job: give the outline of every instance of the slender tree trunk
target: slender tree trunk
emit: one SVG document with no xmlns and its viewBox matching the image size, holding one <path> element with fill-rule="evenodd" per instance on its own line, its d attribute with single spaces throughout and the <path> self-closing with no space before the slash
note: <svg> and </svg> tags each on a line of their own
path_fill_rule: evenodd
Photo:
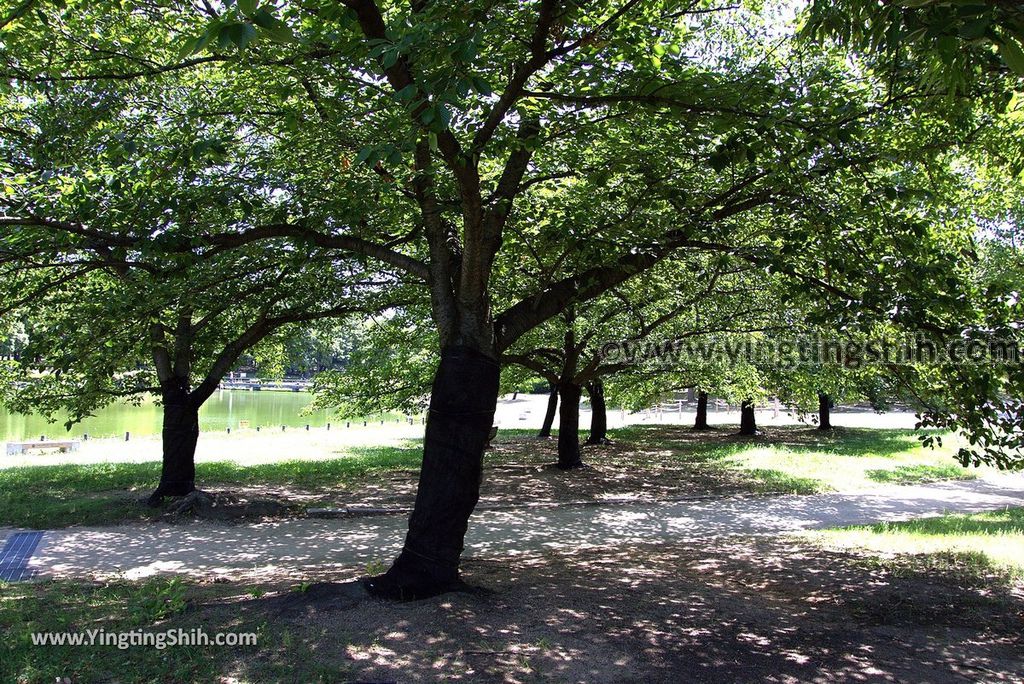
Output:
<svg viewBox="0 0 1024 684">
<path fill-rule="evenodd" d="M 543 424 L 537 438 L 550 438 L 558 402 L 558 388 L 556 384 L 551 384 L 549 397 L 545 416 Z"/>
<path fill-rule="evenodd" d="M 559 383 L 559 390 L 561 403 L 559 415 L 558 458 L 557 468 L 564 470 L 578 468 L 583 466 L 580 449 L 578 430 L 579 430 L 579 403 L 582 393 L 581 386 L 565 379 Z"/>
<path fill-rule="evenodd" d="M 592 409 L 592 416 L 590 432 L 587 443 L 592 445 L 609 443 L 607 436 L 607 421 L 606 406 L 603 381 L 599 379 L 587 385 Z"/>
<path fill-rule="evenodd" d="M 387 573 L 367 580 L 366 587 L 373 596 L 402 600 L 412 600 L 430 597 L 459 587 L 459 561 L 469 518 L 478 500 L 484 448 L 492 425 L 498 394 L 499 364 L 487 355 L 468 347 L 452 346 L 443 350 L 440 364 L 435 374 L 424 440 L 423 460 L 415 504 L 403 550 Z"/>
<path fill-rule="evenodd" d="M 195 490 L 195 454 L 199 432 L 198 406 L 190 395 L 187 380 L 175 379 L 162 384 L 163 412 L 162 443 L 162 466 L 160 483 L 149 499 L 150 505 L 158 505 L 164 496 L 183 496 Z"/>
<path fill-rule="evenodd" d="M 832 403 L 830 397 L 823 393 L 818 393 L 819 405 L 819 421 L 818 430 L 827 431 L 833 429 L 830 420 L 830 411 Z"/>
<path fill-rule="evenodd" d="M 701 391 L 697 393 L 697 404 L 696 417 L 694 429 L 700 431 L 710 429 L 707 421 L 708 401 L 708 396 L 707 392 Z"/>
<path fill-rule="evenodd" d="M 744 400 L 741 405 L 741 422 L 739 434 L 746 436 L 756 435 L 757 431 L 756 425 L 754 404 L 752 400 Z"/>
</svg>

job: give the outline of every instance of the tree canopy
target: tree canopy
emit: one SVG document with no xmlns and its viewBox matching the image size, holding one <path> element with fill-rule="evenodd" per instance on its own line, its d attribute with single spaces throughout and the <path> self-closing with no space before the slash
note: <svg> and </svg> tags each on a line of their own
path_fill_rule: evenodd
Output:
<svg viewBox="0 0 1024 684">
<path fill-rule="evenodd" d="M 1011 211 L 992 196 L 992 188 L 1016 183 L 1020 172 L 1019 13 L 1012 3 L 900 2 L 793 3 L 613 0 L 584 4 L 554 0 L 461 4 L 375 0 L 184 3 L 113 0 L 36 3 L 28 0 L 3 17 L 0 65 L 2 196 L 0 246 L 13 272 L 43 254 L 42 268 L 27 268 L 5 304 L 16 309 L 61 290 L 62 273 L 100 289 L 126 269 L 148 282 L 201 281 L 217 272 L 299 273 L 269 296 L 335 306 L 356 287 L 362 299 L 396 295 L 420 318 L 430 317 L 429 339 L 441 358 L 434 374 L 420 491 L 404 553 L 373 591 L 400 597 L 433 593 L 455 581 L 465 527 L 476 500 L 482 451 L 498 393 L 500 358 L 534 330 L 674 261 L 706 263 L 720 257 L 778 280 L 779 310 L 794 305 L 811 325 L 862 335 L 882 324 L 935 342 L 1019 338 L 1020 306 L 1011 277 L 1019 248 L 1004 236 Z M 1009 465 L 1019 461 L 1022 377 L 1019 366 L 946 359 L 941 364 L 890 369 L 926 408 L 925 423 L 964 429 L 975 445 L 963 458 Z M 136 311 L 96 306 L 87 314 L 103 325 Z"/>
</svg>

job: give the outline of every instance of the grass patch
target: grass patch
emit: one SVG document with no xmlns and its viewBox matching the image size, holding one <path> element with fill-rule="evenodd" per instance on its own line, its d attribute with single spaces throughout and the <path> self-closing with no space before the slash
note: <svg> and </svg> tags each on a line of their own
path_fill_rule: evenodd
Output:
<svg viewBox="0 0 1024 684">
<path fill-rule="evenodd" d="M 608 451 L 586 449 L 584 458 L 612 468 L 628 467 L 639 481 L 650 468 L 652 478 L 668 463 L 708 481 L 725 483 L 725 491 L 800 494 L 877 487 L 879 483 L 905 484 L 946 479 L 970 479 L 977 476 L 977 469 L 964 469 L 951 460 L 957 445 L 949 436 L 938 450 L 922 448 L 913 430 L 838 429 L 828 434 L 803 427 L 770 428 L 764 435 L 751 439 L 736 438 L 729 429 L 697 433 L 680 426 L 631 426 L 611 432 L 616 444 Z M 29 466 L 0 469 L 0 525 L 44 529 L 76 524 L 97 525 L 151 519 L 158 513 L 138 503 L 158 482 L 159 462 Z M 332 459 L 287 460 L 245 466 L 232 461 L 197 463 L 197 480 L 202 488 L 279 487 L 316 493 L 338 488 L 354 489 L 383 472 L 419 469 L 422 450 L 415 440 L 399 447 L 352 447 Z M 498 443 L 508 439 L 521 445 L 521 451 L 489 452 L 488 464 L 501 463 L 501 458 L 552 457 L 549 441 L 546 452 L 532 446 L 533 431 L 513 429 L 499 432 Z"/>
<path fill-rule="evenodd" d="M 931 482 L 945 480 L 958 480 L 975 479 L 975 475 L 958 464 L 938 465 L 923 465 L 901 466 L 892 469 L 866 470 L 865 475 L 868 479 L 876 482 L 902 485 Z"/>
<path fill-rule="evenodd" d="M 0 584 L 0 629 L 5 637 L 0 642 L 0 681 L 21 684 L 51 684 L 55 681 L 161 683 L 218 682 L 222 675 L 231 674 L 243 681 L 292 681 L 315 682 L 346 681 L 345 671 L 320 665 L 305 643 L 292 643 L 287 631 L 258 615 L 246 616 L 231 608 L 236 602 L 250 597 L 243 586 L 190 584 L 178 579 L 161 578 L 138 582 L 83 583 L 64 581 L 22 584 Z M 35 646 L 30 638 L 33 632 L 83 632 L 102 629 L 107 634 L 137 630 L 158 635 L 172 629 L 190 631 L 200 627 L 212 638 L 215 632 L 256 633 L 256 646 L 177 646 L 160 649 L 153 646 L 135 646 L 122 650 L 115 645 Z"/>
<path fill-rule="evenodd" d="M 976 576 L 998 575 L 1010 579 L 1024 579 L 1024 508 L 1008 508 L 1000 511 L 972 514 L 952 514 L 901 522 L 890 522 L 812 532 L 805 535 L 817 544 L 831 548 L 861 550 L 879 556 L 882 563 L 897 568 L 909 566 L 916 568 L 954 572 Z"/>
<path fill-rule="evenodd" d="M 372 473 L 405 469 L 419 469 L 423 451 L 418 447 L 349 447 L 342 458 L 318 460 L 289 460 L 245 466 L 229 461 L 202 463 L 197 464 L 197 482 L 220 485 L 287 485 L 302 488 L 312 489 L 337 486 Z"/>
<path fill-rule="evenodd" d="M 754 491 L 760 493 L 811 494 L 821 491 L 821 483 L 817 480 L 811 478 L 795 476 L 778 470 L 756 469 L 744 470 L 745 477 L 749 479 L 749 483 Z"/>
<path fill-rule="evenodd" d="M 777 482 L 786 476 L 802 484 L 794 493 L 861 490 L 874 487 L 880 482 L 903 484 L 950 479 L 975 479 L 978 471 L 967 469 L 953 462 L 954 440 L 947 437 L 941 447 L 934 449 L 923 448 L 913 431 L 852 429 L 839 430 L 822 436 L 816 430 L 796 429 L 759 441 L 729 445 L 720 451 L 700 454 L 705 460 L 717 458 L 719 466 L 742 476 L 761 482 L 760 472 L 778 473 Z"/>
<path fill-rule="evenodd" d="M 891 429 L 841 428 L 826 432 L 800 427 L 771 428 L 757 438 L 737 438 L 729 428 L 703 433 L 693 433 L 684 428 L 660 426 L 634 426 L 614 431 L 615 439 L 634 440 L 647 446 L 664 448 L 678 458 L 697 465 L 708 466 L 746 480 L 753 490 L 763 492 L 808 493 L 857 490 L 875 487 L 879 482 L 905 484 L 951 479 L 975 479 L 979 469 L 967 469 L 955 463 L 953 457 L 959 445 L 955 437 L 942 433 L 943 445 L 934 449 L 922 447 L 916 431 Z"/>
<path fill-rule="evenodd" d="M 41 529 L 67 526 L 72 524 L 93 525 L 151 519 L 159 512 L 140 504 L 139 499 L 154 488 L 159 479 L 160 464 L 154 462 L 137 463 L 66 464 L 50 466 L 29 466 L 0 469 L 0 525 Z M 288 486 L 309 489 L 333 487 L 378 472 L 419 467 L 421 456 L 419 448 L 349 448 L 343 457 L 323 460 L 291 460 L 247 466 L 228 461 L 198 463 L 196 469 L 197 481 L 201 487 L 265 486 Z"/>
</svg>

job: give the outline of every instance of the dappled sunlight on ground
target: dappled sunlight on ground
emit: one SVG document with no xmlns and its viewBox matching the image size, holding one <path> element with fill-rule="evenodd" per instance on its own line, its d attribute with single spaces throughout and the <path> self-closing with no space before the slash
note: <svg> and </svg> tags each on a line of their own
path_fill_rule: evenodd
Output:
<svg viewBox="0 0 1024 684">
<path fill-rule="evenodd" d="M 584 445 L 584 457 L 589 467 L 569 472 L 561 471 L 551 465 L 557 461 L 557 440 L 518 436 L 499 436 L 485 455 L 484 474 L 480 495 L 481 507 L 539 505 L 583 501 L 629 500 L 650 501 L 668 498 L 732 494 L 751 491 L 743 478 L 693 460 L 678 459 L 672 448 L 660 443 L 648 447 L 645 441 L 623 440 L 610 445 Z M 316 506 L 377 506 L 410 507 L 414 501 L 418 475 L 417 469 L 405 468 L 385 472 L 343 483 L 327 491 L 306 491 L 301 501 Z M 667 428 L 672 432 L 668 439 L 676 442 L 675 429 Z M 715 444 L 708 437 L 706 432 L 702 443 Z M 235 488 L 246 492 L 246 486 Z"/>
<path fill-rule="evenodd" d="M 532 433 L 504 431 L 485 454 L 479 510 L 605 502 L 651 502 L 753 493 L 806 494 L 823 491 L 863 491 L 889 483 L 900 484 L 990 475 L 991 470 L 959 467 L 951 457 L 951 447 L 935 452 L 921 449 L 912 433 L 898 430 L 841 429 L 827 434 L 802 426 L 768 427 L 756 438 L 742 438 L 729 428 L 698 432 L 682 426 L 650 425 L 623 428 L 612 432 L 613 444 L 583 446 L 583 458 L 590 467 L 564 472 L 552 467 L 557 458 L 555 439 L 537 440 Z M 281 447 L 275 461 L 255 461 L 244 465 L 232 460 L 198 462 L 197 483 L 205 490 L 247 506 L 247 517 L 301 514 L 304 508 L 343 509 L 363 514 L 367 508 L 404 512 L 414 504 L 422 448 L 413 440 L 400 440 L 389 446 L 348 446 L 332 452 L 333 458 L 307 458 L 301 447 L 275 438 L 267 442 Z M 159 476 L 159 463 L 109 463 L 0 470 L 0 502 L 8 502 L 7 524 L 45 529 L 77 523 L 90 524 L 159 518 L 162 513 L 135 504 L 152 489 Z"/>
<path fill-rule="evenodd" d="M 829 548 L 844 549 L 865 549 L 888 561 L 900 556 L 927 557 L 932 562 L 951 569 L 963 568 L 977 574 L 1001 575 L 1024 578 L 1024 507 L 1007 509 L 975 514 L 953 514 L 901 522 L 890 522 L 805 533 L 804 537 Z"/>
<path fill-rule="evenodd" d="M 465 563 L 465 579 L 488 592 L 452 594 L 408 605 L 338 599 L 331 590 L 311 589 L 307 594 L 275 595 L 229 605 L 243 622 L 270 616 L 286 628 L 294 641 L 331 635 L 310 651 L 312 656 L 363 681 L 622 682 L 845 680 L 899 681 L 1012 680 L 1024 676 L 1020 616 L 1024 602 L 1008 590 L 963 588 L 940 577 L 897 576 L 859 564 L 854 556 L 813 550 L 789 542 L 737 540 L 692 546 L 683 544 L 631 545 L 515 558 L 477 557 Z M 288 658 L 288 650 L 262 650 L 242 670 L 258 671 L 260 659 Z M 213 604 L 199 609 L 204 619 L 222 610 Z"/>
<path fill-rule="evenodd" d="M 614 431 L 612 445 L 583 445 L 583 458 L 589 467 L 564 473 L 551 465 L 557 461 L 557 439 L 538 439 L 530 435 L 500 433 L 485 455 L 480 504 L 489 507 L 618 500 L 652 501 L 679 498 L 755 493 L 809 493 L 817 491 L 877 488 L 879 482 L 905 483 L 956 478 L 971 478 L 988 471 L 961 468 L 950 457 L 950 450 L 935 452 L 922 449 L 915 435 L 903 430 L 838 429 L 827 434 L 804 426 L 769 427 L 755 438 L 739 437 L 732 428 L 695 432 L 687 427 L 674 425 L 633 426 Z M 318 505 L 369 505 L 412 506 L 418 473 L 408 468 L 346 485 L 334 492 L 325 492 Z"/>
<path fill-rule="evenodd" d="M 801 496 L 712 498 L 671 502 L 545 507 L 477 511 L 471 519 L 466 540 L 468 553 L 498 555 L 568 547 L 602 546 L 607 544 L 695 541 L 740 534 L 774 534 L 818 528 L 937 515 L 947 510 L 973 512 L 1024 505 L 1024 479 L 1019 477 L 998 482 L 978 481 L 916 486 L 890 486 L 874 492 Z M 302 575 L 324 564 L 359 565 L 389 562 L 397 553 L 407 526 L 405 515 L 345 519 L 282 518 L 255 524 L 232 524 L 200 522 L 134 524 L 108 527 L 74 527 L 46 532 L 28 566 L 45 575 L 91 577 L 125 573 L 142 576 L 160 568 L 194 577 L 229 574 L 256 576 L 272 570 L 286 576 Z"/>
</svg>

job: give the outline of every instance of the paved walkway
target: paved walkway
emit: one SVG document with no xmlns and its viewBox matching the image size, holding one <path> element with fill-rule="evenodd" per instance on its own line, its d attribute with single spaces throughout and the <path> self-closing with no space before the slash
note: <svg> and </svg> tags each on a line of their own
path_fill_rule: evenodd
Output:
<svg viewBox="0 0 1024 684">
<path fill-rule="evenodd" d="M 1024 476 L 1018 475 L 921 486 L 888 487 L 862 493 L 803 496 L 745 497 L 664 503 L 603 505 L 480 512 L 471 519 L 466 556 L 488 556 L 535 552 L 547 549 L 629 544 L 667 540 L 690 542 L 734 534 L 777 534 L 824 527 L 931 516 L 949 511 L 977 512 L 1009 506 L 1024 506 Z M 404 515 L 355 519 L 292 519 L 249 525 L 222 525 L 209 523 L 137 524 L 113 527 L 73 528 L 46 532 L 27 565 L 39 576 L 102 576 L 122 573 L 129 578 L 162 573 L 244 576 L 294 575 L 337 567 L 362 568 L 372 562 L 388 563 L 398 551 L 407 525 Z M 0 530 L 0 541 L 13 531 Z"/>
</svg>

